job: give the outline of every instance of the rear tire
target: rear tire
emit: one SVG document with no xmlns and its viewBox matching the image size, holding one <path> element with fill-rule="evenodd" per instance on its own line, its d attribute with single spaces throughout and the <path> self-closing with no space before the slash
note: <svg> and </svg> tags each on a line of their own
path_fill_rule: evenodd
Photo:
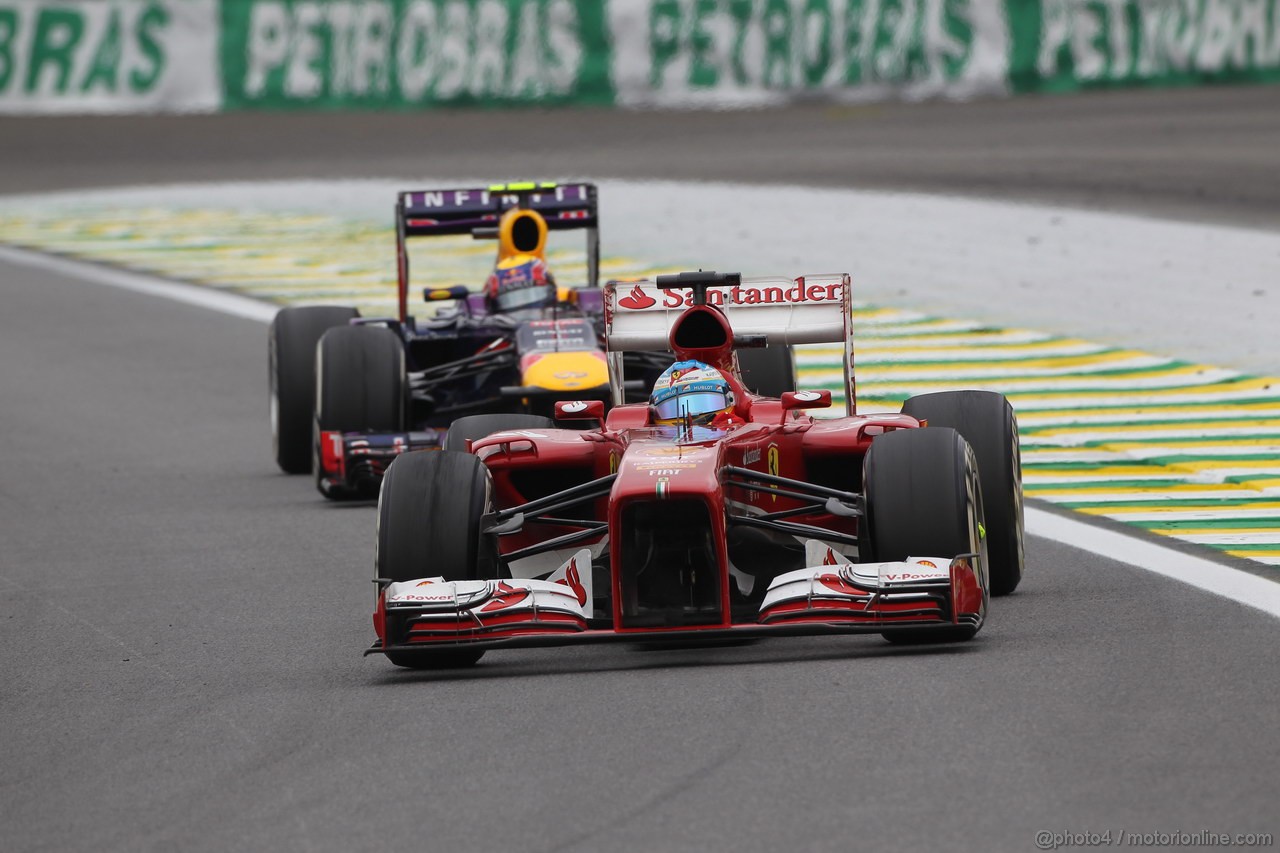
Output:
<svg viewBox="0 0 1280 853">
<path fill-rule="evenodd" d="M 874 439 L 864 462 L 864 490 L 866 510 L 859 542 L 860 562 L 902 561 L 910 556 L 933 555 L 950 558 L 965 553 L 980 552 L 983 546 L 978 531 L 982 518 L 982 500 L 973 452 L 957 431 L 946 428 L 895 430 Z M 969 626 L 951 626 L 939 628 L 915 629 L 883 633 L 884 638 L 895 643 L 924 643 L 965 641 L 975 636 L 977 628 Z"/>
<path fill-rule="evenodd" d="M 497 562 L 497 539 L 480 534 L 483 515 L 491 508 L 490 479 L 487 468 L 473 455 L 444 451 L 418 451 L 402 454 L 389 466 L 382 484 L 378 507 L 376 576 L 400 582 L 441 575 L 447 581 L 474 580 L 495 577 Z M 465 648 L 386 653 L 394 665 L 417 669 L 464 667 L 478 662 L 484 651 Z"/>
<path fill-rule="evenodd" d="M 406 378 L 404 348 L 400 338 L 389 329 L 379 326 L 348 326 L 325 331 L 318 346 L 313 454 L 318 458 L 320 451 L 320 433 L 327 431 L 396 433 L 403 429 Z M 350 490 L 325 486 L 321 480 L 321 465 L 315 464 L 317 488 L 329 498 L 372 497 L 375 484 L 363 489 Z"/>
<path fill-rule="evenodd" d="M 973 449 L 979 467 L 986 521 L 986 536 L 990 559 L 988 573 L 992 596 L 1008 595 L 1016 589 L 1022 577 L 1024 566 L 1024 529 L 1019 439 L 1016 418 L 1011 405 L 1003 395 L 993 392 L 968 390 L 942 392 L 911 397 L 902 408 L 903 413 L 928 421 L 928 426 L 952 427 L 963 436 Z"/>
<path fill-rule="evenodd" d="M 737 351 L 738 361 L 743 383 L 750 392 L 766 397 L 779 399 L 784 392 L 797 390 L 797 380 L 791 348 L 786 346 L 770 346 L 763 348 L 750 348 Z"/>
<path fill-rule="evenodd" d="M 317 343 L 327 330 L 345 325 L 359 314 L 354 308 L 334 306 L 303 306 L 281 308 L 272 321 L 269 331 L 269 378 L 273 453 L 280 470 L 290 474 L 309 474 L 312 464 L 312 424 L 315 400 Z"/>
<path fill-rule="evenodd" d="M 498 432 L 514 430 L 543 430 L 556 428 L 554 421 L 542 416 L 513 413 L 501 413 L 466 416 L 451 422 L 442 446 L 443 451 L 467 452 L 467 440 L 476 440 Z"/>
</svg>

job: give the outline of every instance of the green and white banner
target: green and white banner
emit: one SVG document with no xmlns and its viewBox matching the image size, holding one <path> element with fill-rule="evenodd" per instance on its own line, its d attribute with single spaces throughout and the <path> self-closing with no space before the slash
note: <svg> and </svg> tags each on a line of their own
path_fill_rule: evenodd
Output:
<svg viewBox="0 0 1280 853">
<path fill-rule="evenodd" d="M 940 97 L 959 99 L 1038 91 L 1064 92 L 1098 87 L 1280 81 L 1280 0 L 0 0 L 0 113 L 203 111 L 226 109 L 415 109 L 445 105 L 585 104 L 627 107 L 734 108 L 816 99 L 843 102 Z"/>
<path fill-rule="evenodd" d="M 222 101 L 216 54 L 218 41 L 217 0 L 0 0 L 0 113 L 183 112 L 218 110 Z"/>
<path fill-rule="evenodd" d="M 1069 91 L 1107 86 L 1197 84 L 1211 82 L 1280 81 L 1280 0 L 612 0 L 608 6 L 617 102 L 624 106 L 713 107 L 758 106 L 812 98 L 837 101 L 968 97 L 1030 91 Z"/>
<path fill-rule="evenodd" d="M 1014 91 L 1066 91 L 1109 85 L 1180 85 L 1208 82 L 1280 81 L 1280 0 L 1007 0 L 1011 25 L 1011 81 Z"/>
<path fill-rule="evenodd" d="M 897 97 L 968 96 L 1003 93 L 1006 87 L 1009 38 L 1002 6 L 999 2 L 836 0 L 614 0 L 608 4 L 618 104 L 626 106 L 734 107 L 782 103 L 804 95 L 844 100 L 880 100 Z"/>
<path fill-rule="evenodd" d="M 372 107 L 413 108 L 436 105 L 527 103 L 611 103 L 608 81 L 609 47 L 603 33 L 603 3 L 562 0 L 222 0 L 222 62 L 226 107 Z"/>
</svg>

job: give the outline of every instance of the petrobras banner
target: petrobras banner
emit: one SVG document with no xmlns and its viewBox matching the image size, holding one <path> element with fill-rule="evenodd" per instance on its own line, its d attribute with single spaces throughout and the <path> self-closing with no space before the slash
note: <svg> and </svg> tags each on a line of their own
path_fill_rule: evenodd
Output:
<svg viewBox="0 0 1280 853">
<path fill-rule="evenodd" d="M 1117 85 L 1163 85 L 1280 80 L 1280 0 L 613 0 L 607 5 L 617 103 L 625 106 L 710 107 L 760 106 L 809 99 L 860 101 L 932 97 L 963 98 L 1023 91 L 1067 91 Z"/>
<path fill-rule="evenodd" d="M 0 113 L 184 112 L 217 110 L 221 103 L 217 56 L 217 0 L 0 0 Z"/>
<path fill-rule="evenodd" d="M 609 81 L 609 49 L 603 29 L 603 2 L 566 0 L 222 0 L 222 69 L 227 107 L 375 107 L 408 108 L 437 105 L 528 103 L 612 103 Z"/>
<path fill-rule="evenodd" d="M 1280 81 L 1280 0 L 1008 0 L 1013 36 L 1011 85 L 1015 91 L 1065 91 L 1109 85 L 1182 85 L 1213 81 L 1228 82 Z"/>
<path fill-rule="evenodd" d="M 850 102 L 935 97 L 953 98 L 1136 85 L 1195 85 L 1213 82 L 1280 81 L 1280 0 L 0 0 L 0 113 L 175 112 L 232 109 L 414 109 L 444 105 L 590 104 L 629 107 L 736 108 L 814 100 Z"/>
<path fill-rule="evenodd" d="M 1007 86 L 1010 36 L 1003 4 L 997 0 L 970 2 L 963 0 L 613 0 L 608 4 L 610 33 L 614 44 L 614 80 L 619 104 L 627 106 L 698 107 L 762 106 L 811 97 L 841 100 L 875 100 L 937 96 L 964 97 L 1004 93 Z"/>
</svg>

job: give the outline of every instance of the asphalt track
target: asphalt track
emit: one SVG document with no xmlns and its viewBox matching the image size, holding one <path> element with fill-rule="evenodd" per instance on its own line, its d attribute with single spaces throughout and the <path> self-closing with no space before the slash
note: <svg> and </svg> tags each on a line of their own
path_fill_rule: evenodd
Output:
<svg viewBox="0 0 1280 853">
<path fill-rule="evenodd" d="M 894 649 L 875 638 L 780 640 L 743 647 L 657 651 L 610 648 L 494 652 L 475 670 L 453 675 L 405 673 L 357 654 L 371 637 L 373 510 L 325 505 L 304 482 L 273 472 L 266 447 L 265 330 L 257 323 L 6 264 L 0 265 L 0 431 L 5 447 L 0 485 L 0 767 L 0 823 L 5 849 L 218 850 L 658 850 L 1035 849 L 1035 832 L 1274 832 L 1274 768 L 1280 763 L 1277 620 L 1165 579 L 1038 539 L 1029 542 L 1029 575 L 1017 595 L 996 602 L 990 623 L 971 645 L 928 651 Z M 422 142 L 392 130 L 425 118 L 368 116 L 368 149 L 356 144 L 361 117 L 252 116 L 223 125 L 259 128 L 256 143 L 208 138 L 204 151 L 147 142 L 150 131 L 188 142 L 221 119 L 0 122 L 0 147 L 27 139 L 23 165 L 0 157 L 0 191 L 161 180 L 397 173 L 422 160 Z M 1045 174 L 1010 191 L 1016 197 L 1085 202 L 1188 216 L 1204 197 L 1203 217 L 1269 226 L 1275 216 L 1277 137 L 1276 89 L 1205 92 L 979 104 L 976 116 L 1003 114 L 1008 128 L 1051 142 L 1040 111 L 1051 105 L 1094 125 L 1143 126 L 1149 149 L 1180 114 L 1188 127 L 1227 122 L 1216 150 L 1201 136 L 1185 182 L 1113 191 L 1015 143 Z M 929 116 L 959 116 L 960 106 L 881 107 L 896 123 L 873 159 L 929 145 Z M 581 170 L 633 174 L 646 167 L 666 177 L 660 146 L 626 148 L 610 163 L 578 142 Z M 645 119 L 702 126 L 701 143 L 745 127 L 743 115 L 640 116 L 610 119 L 602 141 Z M 514 147 L 487 140 L 432 171 L 482 172 L 483 160 Z M 760 178 L 747 145 L 716 163 L 738 179 Z M 783 128 L 824 110 L 750 114 L 754 122 Z M 91 159 L 83 139 L 109 127 L 125 136 Z M 443 125 L 487 129 L 511 117 L 448 115 Z M 324 135 L 306 155 L 282 127 Z M 975 147 L 967 191 L 989 193 Z M 1130 141 L 1098 160 L 1121 176 Z M 57 126 L 68 147 L 30 141 Z M 1174 158 L 1180 131 L 1150 159 Z"/>
<path fill-rule="evenodd" d="M 1096 209 L 1150 211 L 1163 216 L 1280 227 L 1280 86 L 1106 92 L 1077 97 L 1030 97 L 969 103 L 882 104 L 859 107 L 804 106 L 775 110 L 724 112 L 498 111 L 407 113 L 253 113 L 161 118 L 0 118 L 0 193 L 161 182 L 459 174 L 469 176 L 662 178 L 883 188 L 1055 202 Z"/>
</svg>

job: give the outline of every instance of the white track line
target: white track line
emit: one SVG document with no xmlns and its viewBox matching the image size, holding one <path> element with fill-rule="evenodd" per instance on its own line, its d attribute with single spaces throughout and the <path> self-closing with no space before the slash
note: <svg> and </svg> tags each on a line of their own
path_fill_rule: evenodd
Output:
<svg viewBox="0 0 1280 853">
<path fill-rule="evenodd" d="M 1048 539 L 1168 577 L 1280 618 L 1280 583 L 1215 562 L 1127 535 L 1097 527 L 1083 520 L 1066 517 L 1028 506 L 1025 510 L 1026 531 L 1033 535 Z M 268 324 L 280 307 L 252 299 L 199 286 L 169 281 L 156 276 L 119 270 L 31 251 L 0 246 L 0 260 L 171 300 Z"/>
<path fill-rule="evenodd" d="M 269 324 L 281 307 L 240 295 L 216 290 L 208 287 L 171 281 L 157 276 L 106 267 L 22 249 L 0 246 L 0 260 L 149 295 L 158 296 L 175 301 Z"/>
<path fill-rule="evenodd" d="M 1026 530 L 1036 536 L 1052 540 L 1174 579 L 1280 618 L 1280 583 L 1209 560 L 1115 531 L 1096 527 L 1086 522 L 1032 507 L 1025 507 Z"/>
</svg>

